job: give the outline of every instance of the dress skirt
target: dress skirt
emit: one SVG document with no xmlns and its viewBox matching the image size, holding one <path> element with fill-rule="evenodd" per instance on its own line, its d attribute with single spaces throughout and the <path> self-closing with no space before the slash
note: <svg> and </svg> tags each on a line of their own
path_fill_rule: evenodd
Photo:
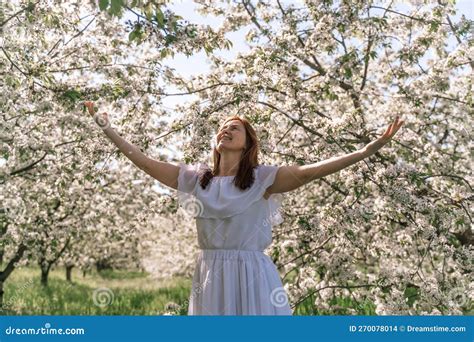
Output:
<svg viewBox="0 0 474 342">
<path fill-rule="evenodd" d="M 192 288 L 189 300 L 188 315 L 292 315 L 292 311 L 289 305 L 287 294 L 283 286 L 277 269 L 271 258 L 261 251 L 247 250 L 217 249 L 200 249 L 196 259 L 196 267 L 194 272 Z"/>
</svg>

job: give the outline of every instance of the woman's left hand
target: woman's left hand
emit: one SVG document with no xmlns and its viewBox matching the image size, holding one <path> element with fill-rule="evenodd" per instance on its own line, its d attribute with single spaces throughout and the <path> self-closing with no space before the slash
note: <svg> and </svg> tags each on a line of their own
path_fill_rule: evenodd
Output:
<svg viewBox="0 0 474 342">
<path fill-rule="evenodd" d="M 389 142 L 390 140 L 400 128 L 404 122 L 404 120 L 399 120 L 399 116 L 397 116 L 394 122 L 391 124 L 389 126 L 382 136 L 371 142 L 365 146 L 365 149 L 371 154 L 375 153 L 376 152 Z"/>
</svg>

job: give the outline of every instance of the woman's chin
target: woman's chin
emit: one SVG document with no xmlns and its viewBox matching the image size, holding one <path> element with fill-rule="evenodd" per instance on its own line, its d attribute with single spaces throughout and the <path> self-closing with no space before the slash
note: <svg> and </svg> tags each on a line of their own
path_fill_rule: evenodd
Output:
<svg viewBox="0 0 474 342">
<path fill-rule="evenodd" d="M 220 153 L 222 152 L 220 151 L 227 150 L 229 151 L 234 150 L 240 150 L 234 146 L 229 142 L 223 141 L 225 142 L 218 142 L 220 143 L 216 146 L 216 150 Z"/>
</svg>

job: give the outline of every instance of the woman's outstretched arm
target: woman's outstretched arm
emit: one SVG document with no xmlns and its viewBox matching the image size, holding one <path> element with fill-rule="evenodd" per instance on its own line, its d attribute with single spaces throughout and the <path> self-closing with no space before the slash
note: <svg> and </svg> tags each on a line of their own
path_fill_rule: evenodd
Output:
<svg viewBox="0 0 474 342">
<path fill-rule="evenodd" d="M 88 109 L 89 113 L 93 116 L 95 120 L 107 136 L 119 149 L 122 153 L 138 167 L 160 182 L 174 189 L 177 189 L 177 180 L 179 172 L 179 166 L 166 162 L 154 160 L 146 156 L 139 148 L 122 138 L 110 125 L 107 113 L 97 114 L 95 113 L 92 102 L 87 101 L 83 103 Z"/>
<path fill-rule="evenodd" d="M 341 170 L 363 159 L 368 157 L 376 152 L 386 144 L 400 128 L 404 121 L 397 116 L 394 122 L 390 125 L 382 136 L 371 142 L 363 148 L 357 151 L 341 156 L 334 157 L 317 163 L 299 166 L 281 166 L 278 170 L 274 183 L 266 190 L 267 194 L 287 192 L 293 190 L 311 181 L 331 174 Z"/>
</svg>

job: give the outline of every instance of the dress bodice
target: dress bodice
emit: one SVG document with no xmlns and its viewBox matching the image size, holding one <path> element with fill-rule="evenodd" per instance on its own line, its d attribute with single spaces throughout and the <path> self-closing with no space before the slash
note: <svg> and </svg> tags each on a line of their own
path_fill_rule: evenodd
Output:
<svg viewBox="0 0 474 342">
<path fill-rule="evenodd" d="M 180 169 L 178 179 L 178 201 L 187 214 L 195 218 L 198 237 L 198 244 L 201 249 L 212 249 L 263 250 L 270 245 L 272 238 L 272 226 L 282 222 L 280 211 L 282 199 L 282 194 L 271 194 L 266 200 L 263 196 L 267 188 L 273 184 L 278 170 L 278 166 L 268 165 L 258 165 L 254 170 L 255 179 L 251 187 L 245 190 L 240 189 L 233 184 L 234 176 L 228 176 L 214 177 L 204 190 L 199 183 L 199 175 L 208 167 L 204 164 L 191 165 L 180 163 Z"/>
</svg>

